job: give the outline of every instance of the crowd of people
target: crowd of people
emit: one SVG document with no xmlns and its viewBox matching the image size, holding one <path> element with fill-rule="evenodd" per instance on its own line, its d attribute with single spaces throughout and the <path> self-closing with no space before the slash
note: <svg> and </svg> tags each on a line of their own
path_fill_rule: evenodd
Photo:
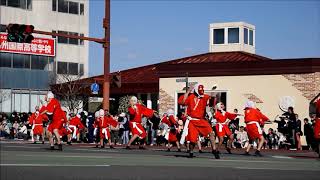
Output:
<svg viewBox="0 0 320 180">
<path fill-rule="evenodd" d="M 145 149 L 145 145 L 156 146 L 166 145 L 168 152 L 175 146 L 179 152 L 184 147 L 189 154 L 189 157 L 193 157 L 194 149 L 196 145 L 200 153 L 203 152 L 202 147 L 211 147 L 214 157 L 219 159 L 221 146 L 225 146 L 226 151 L 231 154 L 233 148 L 244 148 L 244 155 L 249 155 L 250 149 L 253 145 L 256 149 L 255 156 L 261 156 L 260 149 L 277 149 L 284 148 L 294 150 L 302 150 L 301 141 L 302 131 L 301 122 L 298 116 L 294 111 L 293 107 L 289 107 L 287 112 L 279 116 L 279 120 L 274 121 L 279 124 L 277 130 L 269 128 L 266 134 L 263 128 L 265 123 L 271 123 L 270 119 L 261 113 L 252 101 L 248 101 L 245 105 L 244 112 L 240 114 L 236 108 L 231 112 L 225 111 L 225 105 L 221 102 L 216 102 L 216 98 L 205 94 L 203 85 L 198 84 L 191 88 L 183 95 L 179 98 L 178 103 L 185 108 L 176 115 L 172 109 L 170 109 L 160 117 L 157 112 L 140 104 L 135 96 L 131 96 L 127 112 L 123 112 L 115 115 L 110 114 L 108 110 L 101 109 L 95 112 L 84 112 L 67 114 L 62 109 L 59 101 L 55 98 L 53 93 L 49 92 L 46 97 L 46 101 L 42 103 L 42 107 L 36 107 L 34 113 L 19 113 L 13 112 L 9 117 L 5 114 L 0 114 L 0 138 L 22 139 L 31 141 L 35 143 L 39 142 L 43 144 L 46 139 L 49 139 L 51 150 L 57 145 L 59 150 L 62 150 L 62 141 L 69 145 L 78 142 L 92 143 L 98 148 L 105 148 L 106 143 L 111 149 L 116 145 L 125 145 L 127 149 L 131 149 L 133 144 L 139 145 L 139 149 Z M 317 114 L 312 118 L 311 122 L 305 117 L 303 131 L 306 138 L 308 148 L 313 149 L 319 152 L 319 147 L 320 99 L 317 102 Z M 208 105 L 210 99 L 214 99 L 213 111 L 208 110 Z M 244 118 L 245 126 L 239 126 L 240 118 Z"/>
</svg>

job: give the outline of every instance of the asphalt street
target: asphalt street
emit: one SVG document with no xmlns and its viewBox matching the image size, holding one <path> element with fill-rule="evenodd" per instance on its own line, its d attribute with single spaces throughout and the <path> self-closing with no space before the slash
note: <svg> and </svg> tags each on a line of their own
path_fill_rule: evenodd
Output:
<svg viewBox="0 0 320 180">
<path fill-rule="evenodd" d="M 1 158 L 0 162 L 1 174 L 1 180 L 53 180 L 57 179 L 61 180 L 88 179 L 137 179 L 141 180 L 148 179 L 198 179 L 269 179 L 309 179 L 320 179 L 320 161 L 315 153 L 310 151 L 262 151 L 264 157 L 248 156 L 241 155 L 243 151 L 238 150 L 231 154 L 226 154 L 222 150 L 221 159 L 217 160 L 208 152 L 200 154 L 196 153 L 196 157 L 192 159 L 187 158 L 187 153 L 174 151 L 166 152 L 164 148 L 154 147 L 144 150 L 126 150 L 122 147 L 100 149 L 94 148 L 94 145 L 84 144 L 79 144 L 71 146 L 64 145 L 63 151 L 52 151 L 48 149 L 48 144 L 32 144 L 28 142 L 0 141 Z"/>
</svg>

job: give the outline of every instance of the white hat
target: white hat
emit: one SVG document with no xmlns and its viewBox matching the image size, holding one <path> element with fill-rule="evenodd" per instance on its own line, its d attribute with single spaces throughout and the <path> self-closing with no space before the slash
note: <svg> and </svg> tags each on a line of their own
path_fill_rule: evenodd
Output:
<svg viewBox="0 0 320 180">
<path fill-rule="evenodd" d="M 98 118 L 99 116 L 99 111 L 96 111 L 95 114 L 95 118 Z"/>
<path fill-rule="evenodd" d="M 136 103 L 137 105 L 138 100 L 136 96 L 132 96 L 130 99 L 130 101 L 133 101 L 135 105 Z"/>
<path fill-rule="evenodd" d="M 222 114 L 225 115 L 225 112 L 223 108 L 222 109 L 222 104 L 224 103 L 220 102 L 216 104 L 216 106 L 217 110 L 221 111 Z"/>
<path fill-rule="evenodd" d="M 47 98 L 50 99 L 54 98 L 54 95 L 50 90 L 47 94 Z"/>
<path fill-rule="evenodd" d="M 245 105 L 245 108 L 254 108 L 255 107 L 255 103 L 252 101 L 247 101 Z"/>
<path fill-rule="evenodd" d="M 168 109 L 167 113 L 170 117 L 170 115 L 174 115 L 174 110 L 172 109 Z"/>
<path fill-rule="evenodd" d="M 120 115 L 119 113 L 119 117 L 125 117 L 126 115 L 123 111 Z"/>
<path fill-rule="evenodd" d="M 102 109 L 100 109 L 99 112 L 99 116 L 102 117 L 105 115 L 105 111 Z"/>
</svg>

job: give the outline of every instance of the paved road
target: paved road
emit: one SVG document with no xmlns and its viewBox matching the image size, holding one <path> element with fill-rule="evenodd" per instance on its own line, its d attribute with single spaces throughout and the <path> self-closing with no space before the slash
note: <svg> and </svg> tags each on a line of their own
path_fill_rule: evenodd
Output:
<svg viewBox="0 0 320 180">
<path fill-rule="evenodd" d="M 264 151 L 264 157 L 246 156 L 241 155 L 242 151 L 236 151 L 233 155 L 226 154 L 222 154 L 220 160 L 214 159 L 210 153 L 196 154 L 197 157 L 192 159 L 186 158 L 187 153 L 168 152 L 155 148 L 147 150 L 124 150 L 123 148 L 109 149 L 98 149 L 90 147 L 90 145 L 84 145 L 64 146 L 64 151 L 50 151 L 47 144 L 43 145 L 41 144 L 19 143 L 11 141 L 0 141 L 1 158 L 0 162 L 1 174 L 1 180 L 17 180 L 21 179 L 34 180 L 52 180 L 57 179 L 61 180 L 86 179 L 149 179 L 208 179 L 291 179 L 319 179 L 320 175 L 320 161 L 313 152 Z"/>
</svg>

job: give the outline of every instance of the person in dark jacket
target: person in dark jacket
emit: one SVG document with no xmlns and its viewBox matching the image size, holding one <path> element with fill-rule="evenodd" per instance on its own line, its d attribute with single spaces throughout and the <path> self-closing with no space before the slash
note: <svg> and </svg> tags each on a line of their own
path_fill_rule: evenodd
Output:
<svg viewBox="0 0 320 180">
<path fill-rule="evenodd" d="M 308 148 L 311 149 L 313 141 L 313 133 L 314 135 L 312 125 L 310 124 L 308 118 L 304 118 L 304 135 L 305 135 Z"/>
<path fill-rule="evenodd" d="M 296 131 L 297 123 L 296 114 L 294 113 L 294 109 L 293 107 L 289 107 L 287 112 L 283 114 L 288 120 L 288 134 L 290 139 L 291 149 L 292 150 L 296 150 L 297 147 L 296 146 L 297 143 L 296 138 Z"/>
</svg>

